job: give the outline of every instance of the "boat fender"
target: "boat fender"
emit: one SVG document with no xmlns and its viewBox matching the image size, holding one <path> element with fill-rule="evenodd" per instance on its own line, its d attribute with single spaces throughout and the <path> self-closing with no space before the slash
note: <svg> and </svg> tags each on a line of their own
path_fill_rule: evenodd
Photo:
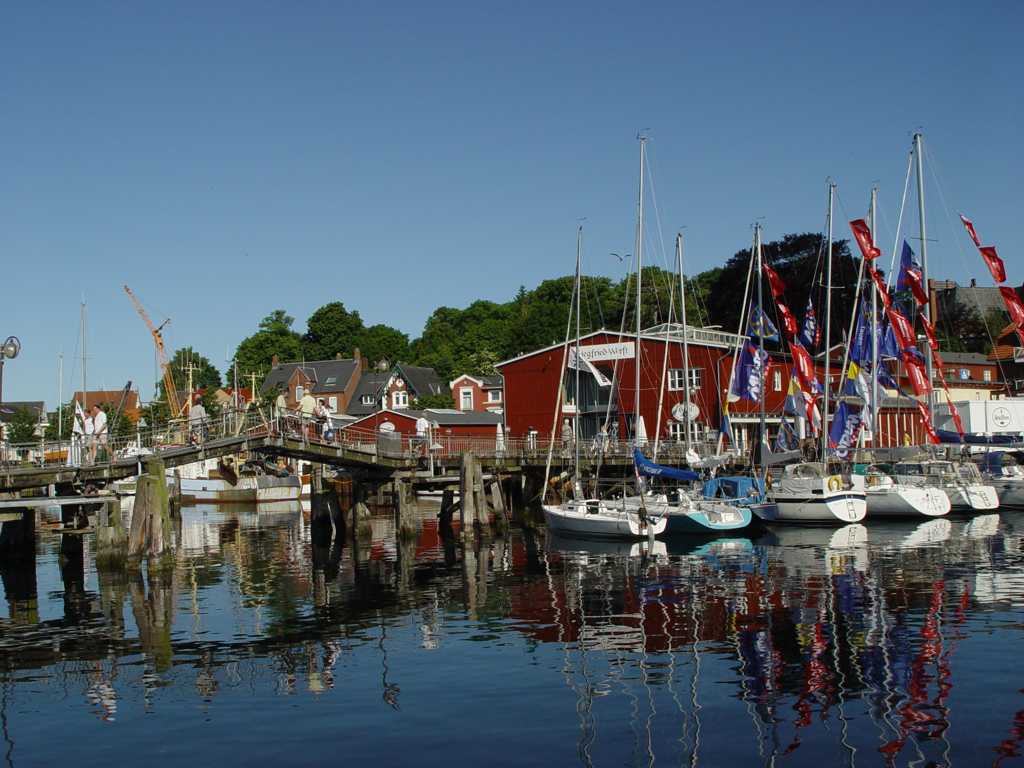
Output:
<svg viewBox="0 0 1024 768">
<path fill-rule="evenodd" d="M 842 481 L 839 475 L 833 475 L 828 478 L 827 486 L 829 491 L 833 491 L 833 492 L 841 490 L 842 486 Z"/>
</svg>

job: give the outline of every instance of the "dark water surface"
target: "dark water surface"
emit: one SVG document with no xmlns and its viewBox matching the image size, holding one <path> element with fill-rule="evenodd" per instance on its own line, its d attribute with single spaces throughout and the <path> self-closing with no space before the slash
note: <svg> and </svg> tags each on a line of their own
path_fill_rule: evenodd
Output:
<svg viewBox="0 0 1024 768">
<path fill-rule="evenodd" d="M 830 529 L 779 528 L 742 538 L 638 546 L 589 545 L 516 530 L 477 549 L 443 545 L 428 507 L 418 541 L 396 543 L 390 519 L 375 517 L 373 542 L 360 547 L 314 548 L 304 516 L 209 509 L 185 510 L 182 547 L 164 573 L 97 572 L 85 538 L 83 560 L 60 557 L 60 537 L 42 533 L 33 571 L 0 564 L 0 765 L 488 765 L 743 765 L 820 766 L 1020 764 L 1024 729 L 1024 676 L 1020 672 L 1024 613 L 1024 516 L 1012 513 L 973 519 Z"/>
</svg>

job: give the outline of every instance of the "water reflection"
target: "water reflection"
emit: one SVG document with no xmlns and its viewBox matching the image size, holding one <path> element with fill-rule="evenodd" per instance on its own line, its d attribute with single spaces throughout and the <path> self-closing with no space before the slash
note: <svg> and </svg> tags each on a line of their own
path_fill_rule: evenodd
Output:
<svg viewBox="0 0 1024 768">
<path fill-rule="evenodd" d="M 0 562 L 0 707 L 7 765 L 96 760 L 124 744 L 159 745 L 151 761 L 171 763 L 188 758 L 179 730 L 217 721 L 216 729 L 191 733 L 203 743 L 203 762 L 317 762 L 335 757 L 334 739 L 387 765 L 413 754 L 426 766 L 449 761 L 460 749 L 466 762 L 484 759 L 478 731 L 502 740 L 515 733 L 544 764 L 731 764 L 972 765 L 1016 758 L 1024 735 L 1024 702 L 1014 676 L 1024 600 L 1023 517 L 1007 513 L 957 521 L 852 525 L 840 529 L 779 527 L 744 538 L 625 543 L 589 542 L 515 529 L 508 537 L 460 544 L 438 527 L 435 508 L 424 508 L 418 537 L 400 540 L 387 509 L 372 517 L 369 538 L 350 537 L 299 508 L 243 510 L 212 506 L 185 510 L 172 562 L 139 569 L 96 569 L 89 536 L 39 535 L 34 557 Z M 219 758 L 219 733 L 244 726 L 245 740 Z M 309 738 L 300 753 L 281 749 L 295 740 L 296 714 Z M 74 751 L 75 738 L 94 745 L 85 760 Z M 390 746 L 382 756 L 375 733 L 386 728 Z M 54 740 L 47 730 L 55 719 L 68 738 Z M 468 720 L 475 729 L 451 728 Z"/>
</svg>

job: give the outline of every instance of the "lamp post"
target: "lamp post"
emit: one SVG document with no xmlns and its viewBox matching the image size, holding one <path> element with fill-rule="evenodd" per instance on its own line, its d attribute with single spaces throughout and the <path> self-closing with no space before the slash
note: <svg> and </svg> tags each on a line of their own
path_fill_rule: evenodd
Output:
<svg viewBox="0 0 1024 768">
<path fill-rule="evenodd" d="M 21 349 L 21 344 L 19 339 L 14 336 L 9 336 L 3 343 L 2 347 L 0 347 L 0 403 L 3 402 L 2 388 L 3 384 L 3 371 L 5 360 L 16 358 Z"/>
</svg>

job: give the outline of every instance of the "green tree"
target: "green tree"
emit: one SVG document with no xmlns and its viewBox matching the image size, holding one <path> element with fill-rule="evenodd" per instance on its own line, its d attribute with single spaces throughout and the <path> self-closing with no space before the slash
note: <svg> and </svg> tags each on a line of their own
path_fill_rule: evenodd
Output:
<svg viewBox="0 0 1024 768">
<path fill-rule="evenodd" d="M 331 359 L 339 355 L 343 357 L 351 357 L 356 346 L 358 346 L 365 329 L 358 311 L 349 312 L 341 301 L 326 304 L 315 311 L 307 322 L 307 331 L 302 338 L 302 349 L 307 360 L 322 360 Z"/>
<path fill-rule="evenodd" d="M 455 407 L 452 395 L 449 393 L 423 395 L 415 400 L 415 407 L 419 409 L 450 409 Z"/>
<path fill-rule="evenodd" d="M 17 407 L 7 420 L 7 440 L 12 443 L 24 443 L 36 440 L 35 429 L 38 423 L 40 414 L 35 410 L 25 407 Z"/>
<path fill-rule="evenodd" d="M 938 315 L 935 319 L 936 335 L 941 350 L 956 352 L 973 352 L 986 353 L 992 350 L 985 322 L 975 308 L 956 300 L 951 290 L 938 303 Z"/>
<path fill-rule="evenodd" d="M 290 329 L 294 319 L 279 308 L 262 319 L 256 333 L 242 340 L 236 350 L 234 358 L 238 365 L 240 378 L 252 372 L 265 376 L 270 370 L 272 358 L 276 355 L 281 362 L 289 362 L 301 359 L 303 353 L 301 336 Z"/>
<path fill-rule="evenodd" d="M 385 357 L 390 363 L 404 362 L 410 359 L 410 345 L 408 336 L 395 328 L 382 324 L 377 324 L 364 329 L 359 337 L 358 344 L 362 355 L 374 363 Z"/>
</svg>

